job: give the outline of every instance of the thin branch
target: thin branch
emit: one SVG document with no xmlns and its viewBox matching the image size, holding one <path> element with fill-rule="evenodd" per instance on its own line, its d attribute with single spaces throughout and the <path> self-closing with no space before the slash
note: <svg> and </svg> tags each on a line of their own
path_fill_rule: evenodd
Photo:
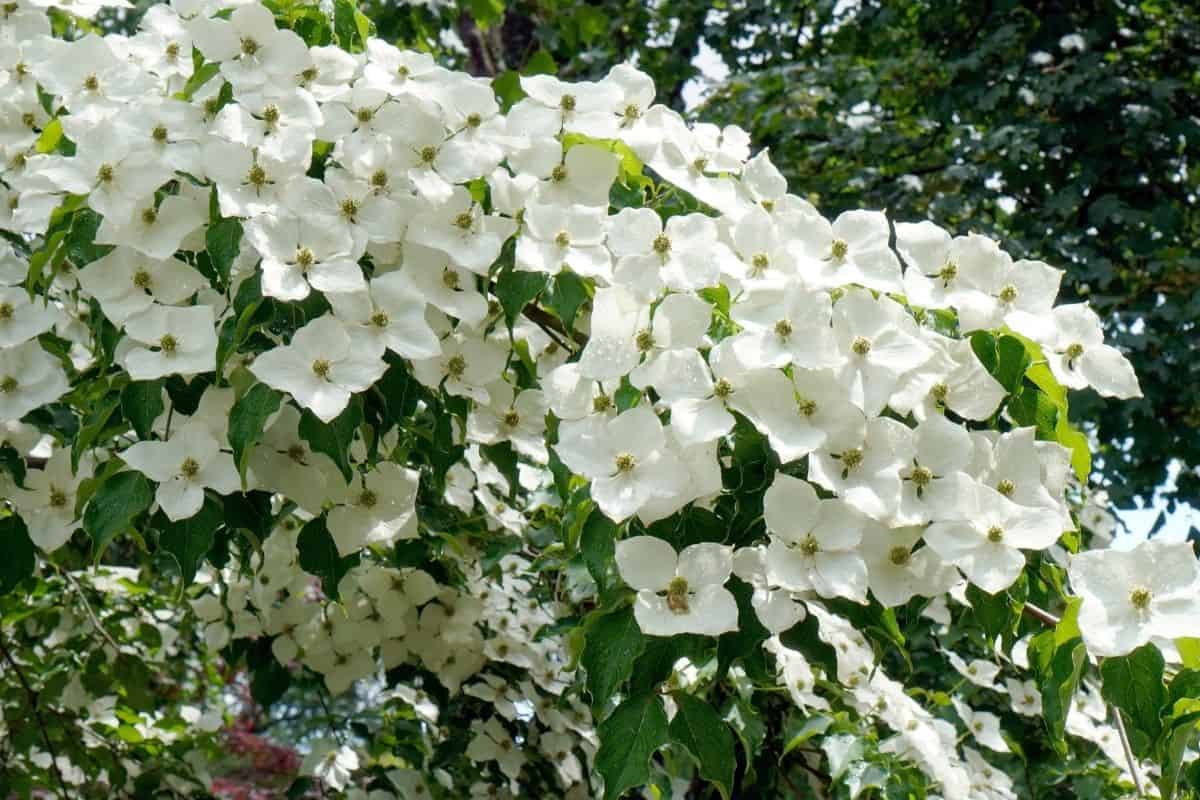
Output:
<svg viewBox="0 0 1200 800">
<path fill-rule="evenodd" d="M 1062 619 L 1050 613 L 1031 603 L 1025 602 L 1023 610 L 1024 614 L 1048 626 L 1057 626 Z"/>
<path fill-rule="evenodd" d="M 3 638 L 0 638 L 0 651 L 17 676 L 19 681 L 28 695 L 30 706 L 35 718 L 43 740 L 51 758 L 51 765 L 59 786 L 61 796 L 65 798 L 69 797 L 66 785 L 57 763 L 57 752 L 49 737 L 45 722 L 39 707 L 39 693 L 32 688 L 22 670 L 11 654 L 4 642 Z"/>
<path fill-rule="evenodd" d="M 561 337 L 568 337 L 580 346 L 587 344 L 587 336 L 579 331 L 567 331 L 563 324 L 557 318 L 535 304 L 530 303 L 523 308 L 522 314 L 540 327 L 550 335 L 551 330 L 556 332 Z M 559 344 L 570 351 L 575 348 L 568 346 L 564 341 Z"/>
<path fill-rule="evenodd" d="M 1138 797 L 1146 797 L 1145 792 L 1122 718 L 1119 708 L 1111 707 L 1115 721 L 1115 725 L 1117 729 L 1129 770 L 1133 778 Z"/>
<path fill-rule="evenodd" d="M 54 565 L 59 572 L 76 590 L 81 600 L 86 612 L 94 627 L 118 655 L 122 652 L 120 647 L 103 626 L 86 598 L 85 590 L 68 570 L 61 569 Z"/>
<path fill-rule="evenodd" d="M 327 725 L 335 740 L 340 746 L 345 744 L 340 731 L 334 723 L 335 718 L 330 709 L 325 696 L 327 691 L 326 687 L 321 686 L 318 695 L 322 707 L 325 713 L 325 717 Z"/>
</svg>

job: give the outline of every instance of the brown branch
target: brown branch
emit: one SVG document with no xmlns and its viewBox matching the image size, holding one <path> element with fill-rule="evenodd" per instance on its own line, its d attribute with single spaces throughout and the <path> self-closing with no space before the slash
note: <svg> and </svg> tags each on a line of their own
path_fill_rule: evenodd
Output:
<svg viewBox="0 0 1200 800">
<path fill-rule="evenodd" d="M 1049 627 L 1055 626 L 1059 624 L 1060 618 L 1050 613 L 1031 603 L 1025 602 L 1023 609 L 1023 613 L 1027 616 L 1040 622 Z"/>
<path fill-rule="evenodd" d="M 4 642 L 3 638 L 0 638 L 0 653 L 13 669 L 28 696 L 31 709 L 41 733 L 41 735 L 51 759 L 51 765 L 60 789 L 61 796 L 65 798 L 69 797 L 65 782 L 57 763 L 57 752 L 49 736 L 44 719 L 39 708 L 39 693 L 32 688 L 22 670 L 11 654 Z"/>
<path fill-rule="evenodd" d="M 496 64 L 490 52 L 489 45 L 484 34 L 479 28 L 473 16 L 468 11 L 463 11 L 457 21 L 457 31 L 469 54 L 468 65 L 468 72 L 474 76 L 494 77 L 497 73 Z"/>
</svg>

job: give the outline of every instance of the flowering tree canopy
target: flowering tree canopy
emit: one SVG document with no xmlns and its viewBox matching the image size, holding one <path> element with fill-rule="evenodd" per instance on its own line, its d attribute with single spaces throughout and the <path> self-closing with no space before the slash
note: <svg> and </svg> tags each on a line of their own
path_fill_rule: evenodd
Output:
<svg viewBox="0 0 1200 800">
<path fill-rule="evenodd" d="M 1060 269 L 1008 255 L 998 241 L 864 209 L 827 217 L 797 194 L 742 129 L 690 122 L 655 100 L 654 82 L 627 63 L 594 82 L 531 74 L 498 87 L 381 40 L 351 0 L 321 6 L 187 0 L 151 7 L 132 36 L 101 33 L 88 19 L 111 3 L 18 1 L 0 9 L 0 181 L 0 659 L 0 793 L 21 796 L 235 796 L 236 752 L 280 779 L 264 796 L 456 797 L 885 797 L 1196 796 L 1200 783 L 1193 738 L 1200 718 L 1200 568 L 1190 545 L 1152 542 L 1114 551 L 1105 512 L 1088 498 L 1089 439 L 1068 421 L 1069 389 L 1137 398 L 1139 381 L 1086 303 L 1057 303 Z M 281 707 L 320 714 L 300 760 L 259 741 Z M 231 724 L 234 698 L 254 709 Z"/>
</svg>

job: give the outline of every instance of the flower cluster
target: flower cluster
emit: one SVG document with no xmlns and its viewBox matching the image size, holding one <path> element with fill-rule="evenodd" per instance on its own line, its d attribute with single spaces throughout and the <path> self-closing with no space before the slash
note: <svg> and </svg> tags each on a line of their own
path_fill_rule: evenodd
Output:
<svg viewBox="0 0 1200 800">
<path fill-rule="evenodd" d="M 242 639 L 267 643 L 279 666 L 316 672 L 334 695 L 383 673 L 403 696 L 422 742 L 387 779 L 402 798 L 436 789 L 488 797 L 489 786 L 528 787 L 538 758 L 560 796 L 589 796 L 598 737 L 576 673 L 580 607 L 606 612 L 630 602 L 639 635 L 721 637 L 752 630 L 796 708 L 829 710 L 831 698 L 891 731 L 878 752 L 919 766 L 945 797 L 1016 796 L 976 750 L 958 746 L 956 728 L 891 679 L 847 606 L 887 610 L 924 597 L 934 624 L 975 591 L 994 596 L 1023 581 L 1028 561 L 1066 560 L 1079 541 L 1071 504 L 1087 474 L 1087 439 L 1067 421 L 1066 388 L 1136 398 L 1138 380 L 1085 304 L 1056 305 L 1061 269 L 1007 254 L 995 241 L 857 209 L 829 219 L 796 194 L 742 130 L 690 122 L 655 100 L 652 80 L 628 64 L 591 83 L 523 76 L 519 100 L 501 102 L 490 84 L 374 38 L 310 45 L 264 5 L 206 0 L 151 6 L 136 35 L 54 38 L 40 2 L 5 6 L 1 69 L 0 438 L 29 470 L 9 471 L 0 487 L 31 542 L 47 554 L 66 547 L 80 525 L 102 547 L 138 520 L 190 581 L 190 603 L 214 651 Z M 1200 570 L 1174 546 L 1147 545 L 1130 554 L 1099 550 L 1072 557 L 1069 580 L 1083 600 L 1077 622 L 1093 655 L 1123 655 L 1153 638 L 1184 636 L 1200 604 Z M 486 769 L 472 786 L 435 767 L 445 695 L 480 704 L 464 757 Z M 1040 694 L 990 661 L 950 655 L 968 682 L 1009 699 L 1016 714 L 1039 714 Z M 334 789 L 346 789 L 362 762 L 353 747 L 331 742 L 314 749 L 304 768 Z M 960 692 L 952 707 L 979 747 L 1009 753 L 996 714 L 972 708 Z M 807 621 L 833 657 L 818 665 L 787 634 Z M 221 529 L 225 560 L 176 544 Z M 672 687 L 697 686 L 692 657 L 666 664 Z M 701 513 L 729 524 L 696 534 L 683 523 Z M 228 543 L 262 523 L 262 540 Z M 600 680 L 584 660 L 593 700 Z"/>
</svg>

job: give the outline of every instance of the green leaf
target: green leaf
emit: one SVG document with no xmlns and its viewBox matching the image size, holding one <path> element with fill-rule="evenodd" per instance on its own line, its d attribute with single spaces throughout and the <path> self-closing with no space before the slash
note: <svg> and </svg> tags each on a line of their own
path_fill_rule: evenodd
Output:
<svg viewBox="0 0 1200 800">
<path fill-rule="evenodd" d="M 1105 658 L 1100 665 L 1102 681 L 1101 693 L 1104 699 L 1123 713 L 1128 723 L 1127 727 L 1131 746 L 1136 755 L 1145 756 L 1161 732 L 1160 714 L 1166 702 L 1167 695 L 1163 682 L 1164 658 L 1155 644 L 1147 643 L 1125 656 Z"/>
<path fill-rule="evenodd" d="M 828 679 L 835 680 L 838 674 L 836 649 L 820 639 L 818 622 L 814 615 L 808 614 L 802 621 L 780 635 L 782 643 L 788 647 L 799 651 L 815 666 L 819 667 Z"/>
<path fill-rule="evenodd" d="M 987 331 L 976 331 L 970 335 L 971 347 L 981 363 L 990 374 L 995 374 L 998 363 L 997 343 L 995 337 Z"/>
<path fill-rule="evenodd" d="M 42 130 L 35 143 L 35 149 L 40 154 L 47 154 L 52 152 L 58 147 L 59 143 L 63 136 L 62 125 L 60 119 L 56 117 L 47 124 Z"/>
<path fill-rule="evenodd" d="M 206 497 L 200 511 L 190 518 L 174 522 L 164 519 L 159 539 L 159 546 L 173 556 L 179 567 L 184 586 L 190 585 L 194 579 L 196 572 L 213 544 L 216 531 L 224 522 L 223 508 L 211 499 Z"/>
<path fill-rule="evenodd" d="M 323 591 L 328 598 L 337 600 L 338 594 L 337 586 L 341 579 L 359 560 L 359 554 L 355 553 L 344 558 L 340 556 L 335 542 L 328 530 L 325 517 L 321 515 L 305 524 L 298 535 L 297 544 L 300 566 L 307 572 L 321 579 Z"/>
<path fill-rule="evenodd" d="M 155 491 L 149 480 L 138 471 L 125 471 L 115 474 L 106 480 L 95 490 L 84 512 L 82 522 L 84 530 L 92 537 L 94 545 L 94 557 L 98 559 L 113 537 L 128 530 L 134 519 L 149 508 L 154 499 Z"/>
<path fill-rule="evenodd" d="M 1056 631 L 1046 631 L 1032 638 L 1028 648 L 1029 658 L 1043 699 L 1043 719 L 1055 749 L 1062 755 L 1068 753 L 1064 735 L 1067 715 L 1086 662 L 1086 649 L 1081 639 L 1077 636 L 1056 644 Z"/>
<path fill-rule="evenodd" d="M 662 684 L 671 679 L 675 665 L 683 657 L 694 663 L 700 663 L 709 659 L 714 649 L 712 637 L 693 635 L 676 635 L 668 637 L 647 637 L 646 647 L 640 656 L 635 660 L 628 689 L 630 694 L 659 690 Z"/>
<path fill-rule="evenodd" d="M 341 471 L 348 483 L 352 478 L 352 471 L 349 459 L 349 450 L 356 430 L 363 421 L 363 410 L 361 398 L 356 396 L 351 398 L 349 405 L 340 415 L 328 423 L 323 422 L 308 409 L 303 410 L 299 425 L 299 434 L 311 447 L 316 452 L 323 453 L 331 458 Z"/>
<path fill-rule="evenodd" d="M 120 399 L 118 395 L 103 400 L 84 418 L 78 433 L 72 444 L 71 457 L 72 471 L 77 472 L 80 456 L 95 444 L 100 436 L 105 430 L 112 415 L 120 406 Z"/>
<path fill-rule="evenodd" d="M 365 39 L 360 32 L 357 16 L 359 12 L 353 0 L 335 0 L 334 6 L 333 25 L 334 35 L 338 45 L 344 50 L 354 53 L 361 52 L 365 46 Z"/>
<path fill-rule="evenodd" d="M 233 218 L 224 218 L 210 225 L 205 233 L 206 249 L 213 267 L 220 277 L 222 286 L 228 286 L 233 262 L 239 255 L 243 229 L 240 220 Z"/>
<path fill-rule="evenodd" d="M 1194 712 L 1185 715 L 1169 727 L 1163 734 L 1159 758 L 1161 765 L 1158 783 L 1161 798 L 1174 799 L 1184 757 L 1197 732 L 1197 726 L 1200 721 L 1200 713 Z"/>
<path fill-rule="evenodd" d="M 1025 376 L 1045 394 L 1047 398 L 1065 414 L 1067 408 L 1067 396 L 1066 389 L 1058 381 L 1046 363 L 1034 363 L 1026 372 Z"/>
<path fill-rule="evenodd" d="M 994 594 L 990 594 L 973 585 L 968 585 L 966 594 L 975 617 L 991 640 L 1003 634 L 1011 637 L 1015 631 L 1023 614 L 1024 604 L 1027 593 L 1027 578 L 1023 572 L 1012 586 Z"/>
<path fill-rule="evenodd" d="M 649 761 L 656 750 L 668 740 L 668 722 L 661 697 L 655 693 L 644 693 L 626 698 L 598 728 L 600 745 L 595 760 L 595 767 L 604 780 L 604 800 L 616 800 L 629 788 L 644 785 L 650 778 Z"/>
<path fill-rule="evenodd" d="M 207 62 L 195 67 L 192 75 L 183 88 L 176 96 L 177 99 L 187 101 L 191 100 L 196 91 L 219 73 L 220 64 L 216 62 Z"/>
<path fill-rule="evenodd" d="M 18 451 L 8 443 L 0 444 L 0 473 L 8 473 L 16 485 L 23 488 L 26 474 L 26 464 L 24 459 Z"/>
<path fill-rule="evenodd" d="M 597 510 L 593 510 L 589 515 L 583 527 L 580 539 L 580 548 L 586 567 L 602 593 L 605 589 L 615 553 L 615 541 L 618 531 L 618 526 Z"/>
<path fill-rule="evenodd" d="M 761 652 L 761 643 L 767 639 L 770 633 L 761 623 L 752 604 L 753 588 L 747 583 L 735 577 L 730 579 L 727 587 L 733 594 L 738 607 L 738 630 L 722 634 L 718 637 L 718 666 L 715 680 L 719 682 L 723 680 L 734 660 L 752 657 Z"/>
<path fill-rule="evenodd" d="M 133 709 L 137 711 L 148 712 L 160 707 L 162 698 L 157 696 L 153 688 L 158 685 L 154 675 L 141 657 L 128 653 L 120 653 L 117 657 L 112 670 L 113 675 L 120 687 L 124 701 Z"/>
<path fill-rule="evenodd" d="M 120 407 L 123 416 L 132 426 L 140 439 L 150 439 L 153 423 L 164 410 L 162 391 L 163 386 L 161 381 L 138 381 L 129 383 L 122 391 L 120 397 Z"/>
<path fill-rule="evenodd" d="M 0 561 L 0 596 L 10 593 L 24 580 L 33 575 L 36 563 L 35 554 L 35 547 L 29 536 L 25 523 L 19 516 L 12 515 L 0 518 L 0 553 L 4 554 Z"/>
<path fill-rule="evenodd" d="M 501 272 L 496 282 L 495 294 L 504 312 L 506 323 L 510 331 L 515 320 L 521 313 L 527 304 L 533 301 L 547 285 L 547 276 L 542 273 L 521 271 L 511 269 Z"/>
<path fill-rule="evenodd" d="M 1021 384 L 1021 380 L 1030 362 L 1030 357 L 1024 343 L 1015 337 L 1007 334 L 1001 336 L 997 341 L 997 362 L 992 373 L 999 383 L 1011 394 L 1017 392 Z"/>
<path fill-rule="evenodd" d="M 254 445 L 262 436 L 268 418 L 279 409 L 283 395 L 263 383 L 257 383 L 248 390 L 234 403 L 229 416 L 228 437 L 233 453 L 233 457 L 244 489 L 246 485 L 245 479 L 248 460 Z"/>
<path fill-rule="evenodd" d="M 281 698 L 291 684 L 291 672 L 287 667 L 281 664 L 272 655 L 253 667 L 250 680 L 251 695 L 255 702 L 267 709 Z"/>
<path fill-rule="evenodd" d="M 733 736 L 726 724 L 713 708 L 706 702 L 686 693 L 677 692 L 672 695 L 678 709 L 669 726 L 671 740 L 684 746 L 696 759 L 701 777 L 715 784 L 723 797 L 728 800 L 733 784 L 736 762 Z"/>
<path fill-rule="evenodd" d="M 485 31 L 503 18 L 505 9 L 504 0 L 468 0 L 468 5 L 471 15 L 480 29 Z"/>
<path fill-rule="evenodd" d="M 561 320 L 568 331 L 573 330 L 573 326 L 579 310 L 590 298 L 587 281 L 574 273 L 569 271 L 563 271 L 553 277 L 543 297 L 544 302 Z"/>
<path fill-rule="evenodd" d="M 1182 662 L 1185 667 L 1192 669 L 1200 669 L 1200 637 L 1184 637 L 1175 640 L 1176 647 L 1179 651 Z"/>
<path fill-rule="evenodd" d="M 558 70 L 558 66 L 551 54 L 544 49 L 540 49 L 521 66 L 520 71 L 521 75 L 552 74 L 556 74 Z"/>
<path fill-rule="evenodd" d="M 1045 393 L 1027 383 L 1008 405 L 1008 411 L 1018 426 L 1035 426 L 1038 438 L 1056 440 L 1056 432 L 1060 409 Z"/>
<path fill-rule="evenodd" d="M 1172 709 L 1179 700 L 1200 700 L 1200 670 L 1189 668 L 1183 668 L 1171 680 L 1168 686 L 1168 695 L 1165 705 L 1167 709 Z"/>
<path fill-rule="evenodd" d="M 1082 483 L 1086 484 L 1091 471 L 1091 455 L 1089 443 L 1086 435 L 1081 432 L 1070 423 L 1066 414 L 1060 412 L 1056 426 L 1056 440 L 1062 445 L 1070 450 L 1072 454 L 1071 459 L 1072 466 L 1077 476 Z"/>
<path fill-rule="evenodd" d="M 610 700 L 630 676 L 635 660 L 646 647 L 646 638 L 641 632 L 630 607 L 626 606 L 612 613 L 601 616 L 586 628 L 586 643 L 580 662 L 586 672 L 586 684 L 592 699 L 592 706 L 597 716 L 602 717 Z"/>
</svg>

